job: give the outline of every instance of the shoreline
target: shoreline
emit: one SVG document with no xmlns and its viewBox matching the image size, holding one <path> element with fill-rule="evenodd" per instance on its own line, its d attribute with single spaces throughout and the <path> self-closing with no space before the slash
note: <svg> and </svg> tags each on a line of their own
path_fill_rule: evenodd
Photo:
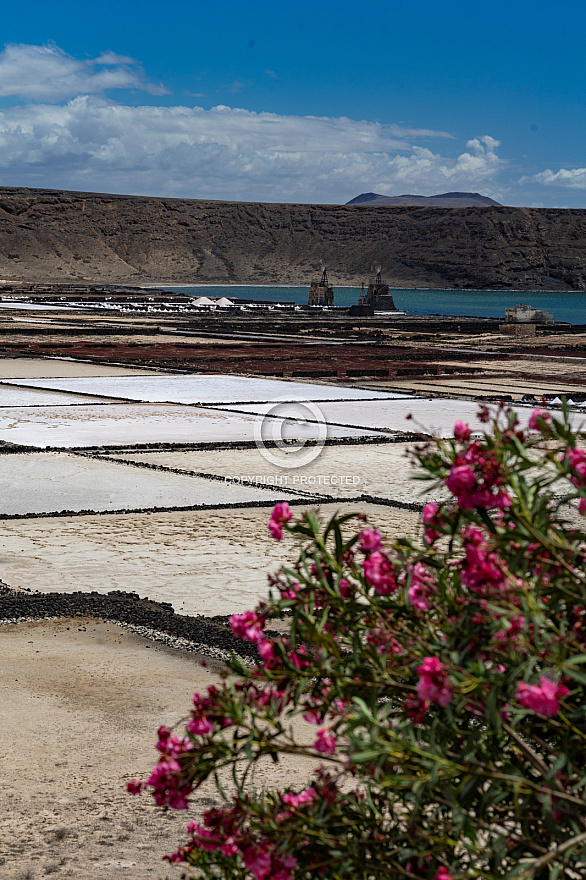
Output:
<svg viewBox="0 0 586 880">
<path fill-rule="evenodd" d="M 432 292 L 436 291 L 450 293 L 481 293 L 488 292 L 492 293 L 529 294 L 533 293 L 540 294 L 552 293 L 561 295 L 572 294 L 586 294 L 586 289 L 569 289 L 565 290 L 542 288 L 538 289 L 530 288 L 525 289 L 517 288 L 452 288 L 430 287 L 395 287 L 389 284 L 389 290 L 414 292 L 423 291 Z M 161 282 L 157 284 L 136 284 L 138 288 L 147 290 L 151 289 L 216 287 L 223 288 L 258 288 L 269 289 L 273 288 L 290 289 L 308 289 L 309 284 L 261 284 L 232 282 L 197 282 L 189 284 L 185 283 Z M 339 284 L 333 283 L 332 287 L 353 290 L 361 290 L 361 286 L 357 284 Z M 88 282 L 88 284 L 97 284 L 100 282 Z"/>
</svg>

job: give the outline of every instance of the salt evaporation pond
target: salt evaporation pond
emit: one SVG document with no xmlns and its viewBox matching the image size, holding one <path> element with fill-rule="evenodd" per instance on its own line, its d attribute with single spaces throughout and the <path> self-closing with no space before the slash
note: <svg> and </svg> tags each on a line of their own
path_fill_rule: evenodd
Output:
<svg viewBox="0 0 586 880">
<path fill-rule="evenodd" d="M 279 543 L 270 537 L 267 527 L 269 511 L 266 507 L 216 510 L 115 514 L 8 520 L 2 521 L 2 580 L 14 588 L 26 588 L 48 592 L 133 591 L 157 601 L 171 602 L 176 611 L 187 614 L 226 615 L 254 608 L 258 601 L 268 595 L 267 574 L 296 559 L 295 541 L 286 537 Z M 420 532 L 420 514 L 362 503 L 360 509 L 389 541 L 405 534 Z M 323 517 L 356 510 L 356 505 L 344 505 L 339 503 L 320 506 Z M 347 526 L 348 532 L 360 524 L 355 521 Z M 295 513 L 304 508 L 293 506 Z"/>
<path fill-rule="evenodd" d="M 42 448 L 47 446 L 60 448 L 150 444 L 157 443 L 245 442 L 254 440 L 258 416 L 190 406 L 137 404 L 102 404 L 96 406 L 56 407 L 0 407 L 0 439 L 11 443 Z M 292 423 L 287 420 L 287 436 L 308 440 L 320 437 L 320 425 L 304 422 Z M 369 429 L 328 427 L 328 437 L 358 437 L 377 434 Z"/>
<path fill-rule="evenodd" d="M 467 422 L 473 430 L 483 431 L 485 427 L 478 419 L 479 403 L 472 401 L 465 401 L 441 398 L 435 399 L 419 399 L 414 398 L 402 400 L 360 401 L 352 402 L 344 401 L 319 403 L 319 407 L 330 428 L 337 426 L 350 426 L 376 430 L 423 432 L 443 437 L 453 436 L 454 423 L 458 420 Z M 265 410 L 261 404 L 234 405 L 233 410 L 245 413 L 255 413 L 262 415 Z M 532 407 L 516 407 L 512 407 L 519 418 L 521 425 L 525 426 L 532 411 Z M 413 417 L 408 421 L 408 415 Z"/>
<path fill-rule="evenodd" d="M 42 388 L 103 396 L 136 401 L 194 404 L 219 404 L 255 402 L 267 402 L 279 398 L 294 400 L 298 398 L 314 401 L 333 400 L 365 400 L 405 398 L 405 394 L 390 391 L 380 392 L 357 388 L 347 388 L 338 386 L 216 374 L 198 374 L 186 376 L 147 376 L 55 378 L 32 380 L 17 383 Z"/>
<path fill-rule="evenodd" d="M 286 490 L 247 486 L 184 475 L 155 471 L 63 453 L 22 453 L 18 454 L 0 454 L 0 516 L 47 513 L 66 511 L 105 511 L 212 505 L 216 506 L 263 501 L 268 504 L 275 500 L 292 497 Z"/>
<path fill-rule="evenodd" d="M 378 443 L 343 445 L 326 445 L 315 460 L 300 467 L 296 467 L 296 452 L 290 452 L 291 468 L 276 468 L 268 464 L 257 449 L 188 450 L 121 453 L 114 453 L 112 457 L 120 460 L 151 464 L 189 472 L 201 472 L 251 482 L 257 485 L 277 486 L 282 489 L 321 494 L 343 499 L 365 495 L 406 503 L 424 503 L 432 498 L 437 499 L 441 494 L 428 488 L 429 484 L 411 479 L 414 472 L 406 453 L 416 444 L 411 443 Z"/>
<path fill-rule="evenodd" d="M 77 395 L 48 390 L 41 390 L 25 387 L 16 387 L 12 384 L 0 384 L 0 407 L 59 406 L 68 406 L 89 403 L 102 403 L 101 399 L 90 396 Z"/>
<path fill-rule="evenodd" d="M 91 363 L 78 361 L 68 357 L 21 357 L 15 358 L 0 358 L 0 381 L 10 384 L 22 384 L 19 379 L 39 379 L 60 377 L 109 376 L 141 375 L 152 376 L 153 370 L 143 368 Z"/>
</svg>

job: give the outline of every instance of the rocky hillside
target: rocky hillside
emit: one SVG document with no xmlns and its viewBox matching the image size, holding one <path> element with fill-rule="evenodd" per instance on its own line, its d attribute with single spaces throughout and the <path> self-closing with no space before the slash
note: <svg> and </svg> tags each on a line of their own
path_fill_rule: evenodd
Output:
<svg viewBox="0 0 586 880">
<path fill-rule="evenodd" d="M 0 188 L 0 277 L 8 280 L 131 283 L 173 283 L 218 282 L 307 284 L 323 259 L 334 284 L 357 284 L 367 279 L 372 265 L 379 262 L 384 279 L 393 286 L 423 287 L 543 289 L 586 289 L 586 210 L 509 208 L 500 206 L 447 208 L 264 204 L 204 201 Z"/>
</svg>

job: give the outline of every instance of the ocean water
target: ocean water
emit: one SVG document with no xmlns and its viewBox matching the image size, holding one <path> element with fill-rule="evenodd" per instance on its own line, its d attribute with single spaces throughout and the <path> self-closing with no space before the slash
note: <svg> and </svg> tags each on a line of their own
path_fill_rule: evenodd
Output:
<svg viewBox="0 0 586 880">
<path fill-rule="evenodd" d="M 586 292 L 470 290 L 391 289 L 396 307 L 410 314 L 430 314 L 500 318 L 504 320 L 506 307 L 513 307 L 517 304 L 525 304 L 551 312 L 556 320 L 576 324 L 586 324 Z M 230 285 L 222 286 L 167 287 L 163 289 L 192 296 L 227 297 L 231 299 L 245 299 L 257 301 L 307 304 L 308 287 Z M 359 287 L 334 287 L 335 305 L 345 307 L 356 303 L 361 292 Z"/>
</svg>

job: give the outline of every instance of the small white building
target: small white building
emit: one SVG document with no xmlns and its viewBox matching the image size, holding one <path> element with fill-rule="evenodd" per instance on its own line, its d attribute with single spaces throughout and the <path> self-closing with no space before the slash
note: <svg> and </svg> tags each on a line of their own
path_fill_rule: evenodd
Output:
<svg viewBox="0 0 586 880">
<path fill-rule="evenodd" d="M 552 314 L 546 311 L 533 309 L 530 305 L 517 304 L 515 308 L 505 308 L 505 323 L 545 324 L 550 324 L 554 323 L 554 318 Z"/>
</svg>

